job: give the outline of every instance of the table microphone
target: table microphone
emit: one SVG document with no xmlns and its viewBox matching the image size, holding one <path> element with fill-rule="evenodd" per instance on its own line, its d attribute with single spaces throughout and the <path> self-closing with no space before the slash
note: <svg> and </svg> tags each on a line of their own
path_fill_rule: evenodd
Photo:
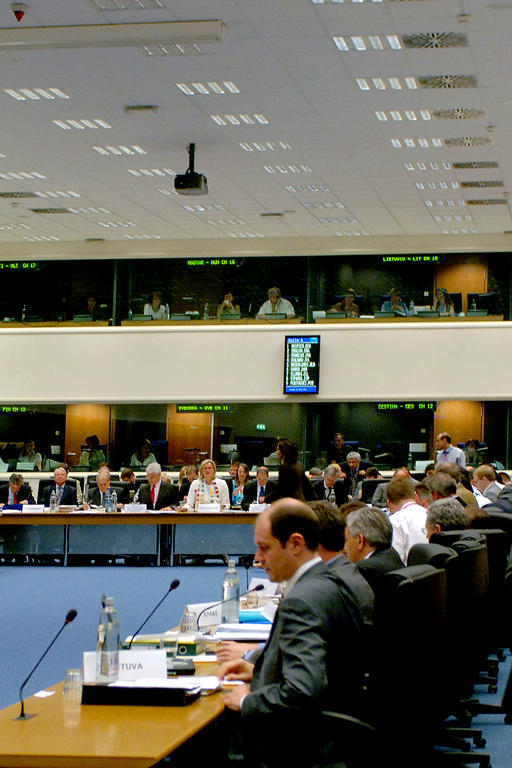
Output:
<svg viewBox="0 0 512 768">
<path fill-rule="evenodd" d="M 24 707 L 24 701 L 22 697 L 22 693 L 24 688 L 39 665 L 53 645 L 65 627 L 75 619 L 77 615 L 77 611 L 74 609 L 70 609 L 66 615 L 64 623 L 56 635 L 22 684 L 19 690 L 19 698 L 21 706 L 20 713 L 16 720 L 25 720 L 36 716 L 36 714 L 25 714 Z"/>
<path fill-rule="evenodd" d="M 256 591 L 260 591 L 264 589 L 264 585 L 260 583 L 253 588 L 246 591 L 241 594 L 237 597 L 232 597 L 207 606 L 198 614 L 197 619 L 197 626 L 198 630 L 200 629 L 199 622 L 200 618 L 206 611 L 224 604 L 233 600 L 235 600 L 248 594 Z"/>
<path fill-rule="evenodd" d="M 134 639 L 149 620 L 159 607 L 165 599 L 169 593 L 177 588 L 180 584 L 180 579 L 174 579 L 171 583 L 168 590 L 150 613 L 142 624 L 137 630 L 131 637 L 128 647 L 128 650 L 130 650 Z"/>
</svg>

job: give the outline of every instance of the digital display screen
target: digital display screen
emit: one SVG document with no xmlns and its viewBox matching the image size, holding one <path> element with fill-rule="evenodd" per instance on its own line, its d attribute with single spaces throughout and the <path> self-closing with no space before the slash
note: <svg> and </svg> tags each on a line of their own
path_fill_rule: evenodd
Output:
<svg viewBox="0 0 512 768">
<path fill-rule="evenodd" d="M 187 266 L 198 267 L 206 267 L 229 266 L 237 266 L 237 258 L 198 258 L 196 259 L 187 259 Z"/>
<path fill-rule="evenodd" d="M 437 407 L 437 402 L 377 402 L 377 411 L 408 411 L 412 412 L 429 411 L 435 411 Z"/>
<path fill-rule="evenodd" d="M 440 261 L 440 257 L 437 255 L 428 255 L 417 254 L 413 255 L 398 255 L 382 256 L 382 263 L 436 263 Z"/>
<path fill-rule="evenodd" d="M 320 356 L 320 336 L 285 336 L 284 386 L 283 390 L 284 394 L 318 394 L 319 390 Z"/>
<path fill-rule="evenodd" d="M 38 268 L 38 262 L 26 261 L 0 261 L 0 270 L 10 271 L 19 270 L 33 270 Z"/>
<path fill-rule="evenodd" d="M 230 410 L 230 406 L 223 404 L 177 404 L 177 413 L 204 413 L 202 412 L 211 413 L 226 412 Z"/>
</svg>

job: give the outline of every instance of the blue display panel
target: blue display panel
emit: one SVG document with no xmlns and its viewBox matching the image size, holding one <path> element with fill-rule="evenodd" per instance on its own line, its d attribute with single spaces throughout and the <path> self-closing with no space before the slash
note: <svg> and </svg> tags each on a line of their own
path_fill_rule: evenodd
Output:
<svg viewBox="0 0 512 768">
<path fill-rule="evenodd" d="M 283 390 L 284 394 L 318 394 L 319 390 L 320 358 L 320 335 L 311 336 L 287 335 L 285 341 L 284 386 Z"/>
</svg>

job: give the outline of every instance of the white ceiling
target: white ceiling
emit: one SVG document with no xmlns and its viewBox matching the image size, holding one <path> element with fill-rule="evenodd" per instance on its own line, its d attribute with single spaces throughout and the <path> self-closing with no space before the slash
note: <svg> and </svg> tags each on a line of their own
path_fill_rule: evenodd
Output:
<svg viewBox="0 0 512 768">
<path fill-rule="evenodd" d="M 0 49 L 0 154 L 0 192 L 35 192 L 47 196 L 14 200 L 0 198 L 0 254 L 4 257 L 187 255 L 194 253 L 321 253 L 420 250 L 508 250 L 512 224 L 507 194 L 512 184 L 512 45 L 512 0 L 401 0 L 325 2 L 297 0 L 28 0 L 26 15 L 19 26 L 6 0 L 0 8 L 0 29 L 218 19 L 225 23 L 223 42 L 202 44 L 198 54 L 147 56 L 138 46 L 34 50 Z M 173 193 L 173 175 L 143 175 L 141 170 L 166 169 L 183 174 L 188 164 L 186 146 L 196 141 L 196 170 L 208 176 L 209 196 L 185 197 Z M 385 36 L 455 32 L 467 36 L 467 46 L 392 50 Z M 476 87 L 408 89 L 405 79 L 434 75 L 460 75 L 476 77 Z M 175 84 L 232 82 L 240 93 L 185 95 Z M 70 98 L 15 100 L 4 89 L 57 88 Z M 481 116 L 465 119 L 422 119 L 420 112 L 458 108 L 483 111 Z M 111 128 L 61 129 L 53 120 L 104 120 Z M 100 155 L 92 146 L 140 146 L 147 154 Z M 341 35 L 352 48 L 351 37 L 361 36 L 370 50 L 340 51 L 332 40 Z M 218 125 L 210 115 L 251 115 L 255 124 Z M 56 207 L 97 211 L 43 215 L 30 209 Z M 125 105 L 157 105 L 158 112 L 124 114 Z M 445 141 L 470 136 L 483 146 L 452 147 Z M 462 170 L 453 163 L 494 162 L 498 167 Z M 461 182 L 498 182 L 500 186 L 461 188 Z M 385 50 L 373 50 L 368 36 L 379 35 Z M 245 151 L 240 144 L 254 142 L 266 149 Z M 41 174 L 45 178 L 9 177 L 20 172 Z M 400 78 L 401 90 L 390 88 L 388 78 Z M 361 90 L 355 78 L 366 78 L 370 90 Z M 116 4 L 139 10 L 100 10 Z M 371 78 L 381 78 L 388 87 L 378 90 Z M 488 199 L 501 202 L 489 205 L 467 204 Z M 281 218 L 262 218 L 263 213 L 284 213 Z M 260 124 L 253 115 L 263 115 L 269 124 Z M 402 121 L 393 120 L 390 111 L 399 111 Z M 386 113 L 387 121 L 378 120 L 375 111 Z M 408 120 L 405 111 L 413 111 L 417 120 Z"/>
</svg>

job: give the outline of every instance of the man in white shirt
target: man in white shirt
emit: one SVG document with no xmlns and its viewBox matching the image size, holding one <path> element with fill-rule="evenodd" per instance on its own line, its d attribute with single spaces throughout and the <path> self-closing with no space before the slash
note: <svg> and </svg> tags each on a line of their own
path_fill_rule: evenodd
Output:
<svg viewBox="0 0 512 768">
<path fill-rule="evenodd" d="M 281 290 L 277 287 L 273 287 L 268 290 L 268 300 L 262 304 L 257 314 L 257 317 L 264 317 L 265 315 L 278 314 L 285 314 L 287 318 L 295 317 L 295 311 L 293 306 L 290 301 L 281 297 Z"/>
<path fill-rule="evenodd" d="M 460 449 L 452 445 L 452 440 L 450 434 L 446 432 L 443 432 L 438 435 L 436 439 L 437 448 L 438 450 L 436 454 L 436 467 L 445 462 L 451 462 L 462 468 L 466 468 L 466 461 L 464 452 Z"/>
<path fill-rule="evenodd" d="M 410 479 L 401 478 L 391 480 L 387 487 L 387 497 L 388 507 L 391 513 L 390 521 L 393 529 L 392 546 L 398 553 L 402 561 L 406 564 L 409 551 L 413 545 L 420 543 L 428 543 L 425 527 L 426 523 L 426 509 L 418 504 L 415 498 L 414 485 Z"/>
</svg>

